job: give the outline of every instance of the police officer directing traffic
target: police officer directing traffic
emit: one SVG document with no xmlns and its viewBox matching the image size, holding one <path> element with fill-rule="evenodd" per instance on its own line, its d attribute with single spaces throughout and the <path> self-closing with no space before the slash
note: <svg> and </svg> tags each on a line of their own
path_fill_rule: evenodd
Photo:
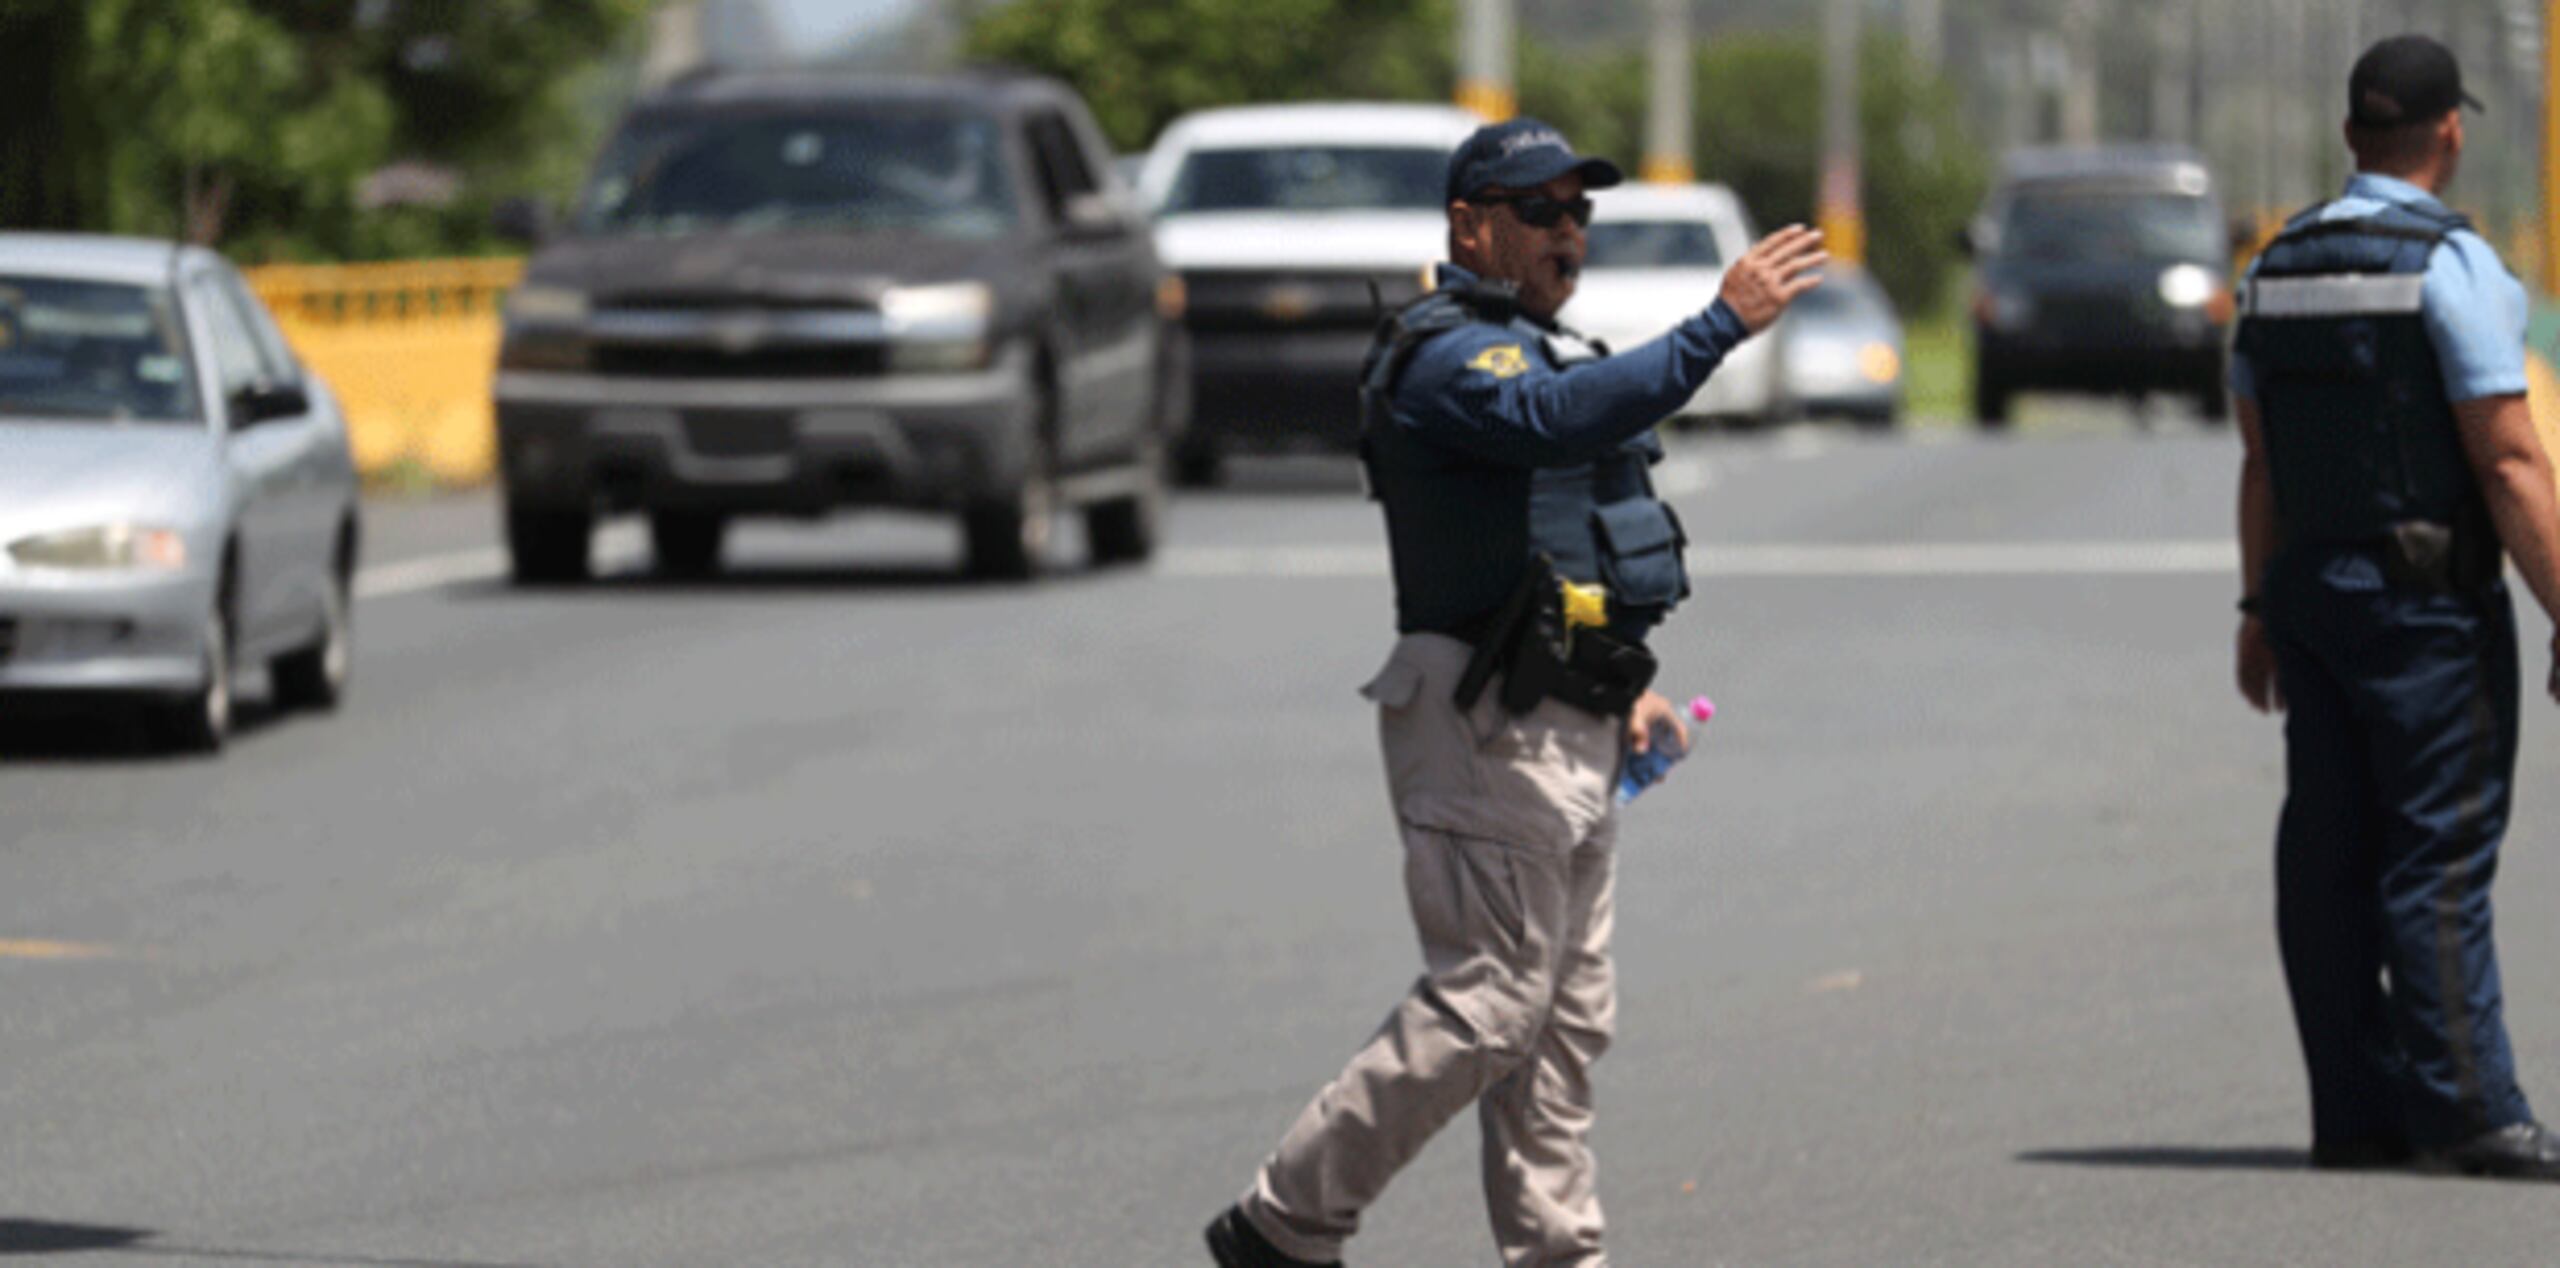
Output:
<svg viewBox="0 0 2560 1268">
<path fill-rule="evenodd" d="M 1662 455 L 1651 429 L 1686 403 L 1728 354 L 1819 280 L 1820 236 L 1799 226 L 1775 233 L 1731 264 L 1717 300 L 1655 341 L 1612 357 L 1554 323 L 1582 268 L 1591 191 L 1621 181 L 1615 164 L 1578 156 L 1552 127 L 1523 118 L 1480 129 L 1452 155 L 1446 189 L 1450 257 L 1430 294 L 1383 322 L 1364 371 L 1362 459 L 1389 536 L 1400 638 L 1363 694 L 1378 704 L 1389 791 L 1405 845 L 1404 881 L 1427 969 L 1373 1037 L 1300 1114 L 1239 1201 L 1210 1224 L 1206 1239 L 1223 1268 L 1331 1264 L 1390 1180 L 1450 1118 L 1474 1104 L 1483 1130 L 1484 1186 L 1497 1246 L 1512 1267 L 1605 1264 L 1588 1131 L 1592 1120 L 1590 1069 L 1613 1034 L 1614 777 L 1625 752 L 1644 749 L 1657 723 L 1687 736 L 1669 703 L 1648 688 L 1654 665 L 1643 639 L 1688 590 L 1679 522 L 1651 490 L 1646 469 Z"/>
<path fill-rule="evenodd" d="M 2244 608 L 2235 651 L 2240 691 L 2259 710 L 2286 710 L 2287 790 L 2277 842 L 2277 935 L 2312 1092 L 2312 1164 L 2328 1168 L 2391 1167 L 2560 1180 L 2560 1141 L 2536 1122 L 2518 1084 L 2503 1013 L 2488 894 L 2508 816 L 2518 740 L 2519 654 L 2500 548 L 2546 612 L 2560 618 L 2560 533 L 2552 471 L 2525 405 L 2525 291 L 2468 222 L 2439 201 L 2463 154 L 2465 93 L 2454 57 L 2429 38 L 2403 35 L 2372 46 L 2351 70 L 2346 138 L 2358 165 L 2342 196 L 2295 216 L 2259 257 L 2248 283 L 2232 373 L 2246 453 L 2239 492 Z"/>
</svg>

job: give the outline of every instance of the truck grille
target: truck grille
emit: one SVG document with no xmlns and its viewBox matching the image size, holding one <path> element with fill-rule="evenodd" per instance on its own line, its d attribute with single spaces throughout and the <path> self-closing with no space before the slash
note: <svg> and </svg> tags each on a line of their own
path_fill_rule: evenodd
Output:
<svg viewBox="0 0 2560 1268">
<path fill-rule="evenodd" d="M 686 444 L 694 454 L 709 458 L 738 458 L 763 457 L 786 453 L 792 449 L 796 434 L 795 416 L 786 412 L 721 410 L 717 411 L 688 411 L 681 417 Z"/>
<path fill-rule="evenodd" d="M 1193 330 L 1205 332 L 1320 330 L 1368 330 L 1382 314 L 1415 298 L 1422 292 L 1419 268 L 1391 273 L 1326 273 L 1261 270 L 1201 270 L 1184 273 L 1188 323 Z"/>
<path fill-rule="evenodd" d="M 885 371 L 886 351 L 878 346 L 846 345 L 805 345 L 757 348 L 734 353 L 714 348 L 600 345 L 593 350 L 592 365 L 598 374 L 642 377 L 734 379 L 861 378 L 876 377 Z"/>
</svg>

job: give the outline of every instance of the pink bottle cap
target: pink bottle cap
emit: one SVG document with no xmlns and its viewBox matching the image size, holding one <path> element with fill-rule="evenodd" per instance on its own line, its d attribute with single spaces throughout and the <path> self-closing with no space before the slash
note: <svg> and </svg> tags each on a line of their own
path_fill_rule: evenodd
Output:
<svg viewBox="0 0 2560 1268">
<path fill-rule="evenodd" d="M 1690 714 L 1695 721 L 1702 723 L 1710 721 L 1716 713 L 1716 706 L 1707 696 L 1699 695 L 1692 699 L 1688 707 Z"/>
</svg>

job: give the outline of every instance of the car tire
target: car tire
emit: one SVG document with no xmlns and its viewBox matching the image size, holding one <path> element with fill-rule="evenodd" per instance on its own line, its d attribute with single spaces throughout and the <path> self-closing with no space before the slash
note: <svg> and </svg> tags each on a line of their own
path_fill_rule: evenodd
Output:
<svg viewBox="0 0 2560 1268">
<path fill-rule="evenodd" d="M 513 581 L 519 585 L 562 585 L 583 582 L 589 577 L 591 567 L 593 516 L 587 512 L 509 506 L 506 512 L 505 526 Z"/>
<path fill-rule="evenodd" d="M 983 580 L 1021 582 L 1035 578 L 1046 565 L 1056 518 L 1056 492 L 1044 454 L 1035 460 L 1014 491 L 1005 498 L 972 507 L 963 513 L 964 569 L 969 576 Z"/>
<path fill-rule="evenodd" d="M 323 712 L 334 711 L 342 701 L 350 675 L 352 650 L 352 618 L 351 597 L 344 569 L 335 571 L 324 593 L 324 627 L 319 639 L 309 646 L 276 658 L 270 665 L 276 703 L 283 708 Z"/>
<path fill-rule="evenodd" d="M 2200 388 L 2196 394 L 2196 407 L 2201 418 L 2209 424 L 2218 425 L 2228 423 L 2230 416 L 2230 401 L 2227 386 L 2217 378 Z"/>
<path fill-rule="evenodd" d="M 1096 567 L 1141 563 L 1152 557 L 1160 537 L 1164 493 L 1160 473 L 1163 465 L 1152 450 L 1139 464 L 1144 482 L 1139 491 L 1098 502 L 1084 510 L 1088 554 Z"/>
<path fill-rule="evenodd" d="M 718 573 L 728 520 L 717 513 L 689 512 L 658 512 L 649 517 L 654 569 L 660 576 L 691 579 L 710 578 Z"/>
<path fill-rule="evenodd" d="M 2014 391 L 2008 382 L 1987 365 L 1977 365 L 1974 392 L 1975 415 L 1979 426 L 1985 430 L 2004 430 L 2012 424 Z"/>
<path fill-rule="evenodd" d="M 153 742 L 162 750 L 183 754 L 206 755 L 220 752 L 229 737 L 233 718 L 233 673 L 230 654 L 229 585 L 226 578 L 207 616 L 202 651 L 204 682 L 194 690 L 155 704 L 147 721 Z"/>
<path fill-rule="evenodd" d="M 1224 484 L 1228 474 L 1222 447 L 1212 440 L 1194 438 L 1184 442 L 1176 452 L 1174 462 L 1174 481 L 1180 487 L 1196 489 L 1214 488 Z"/>
</svg>

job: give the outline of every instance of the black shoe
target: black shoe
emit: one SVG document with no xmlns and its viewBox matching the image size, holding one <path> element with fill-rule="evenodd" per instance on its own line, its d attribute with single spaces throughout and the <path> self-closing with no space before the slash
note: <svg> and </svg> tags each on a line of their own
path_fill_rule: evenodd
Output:
<svg viewBox="0 0 2560 1268">
<path fill-rule="evenodd" d="M 2560 1180 L 2560 1138 L 2535 1121 L 2528 1120 L 2500 1128 L 2442 1148 L 2425 1151 L 2418 1159 L 2420 1169 L 2434 1173 L 2532 1180 Z"/>
<path fill-rule="evenodd" d="M 2310 1152 L 2310 1164 L 2314 1169 L 2348 1171 L 2386 1170 L 2407 1166 L 2416 1159 L 2416 1151 L 2404 1140 L 2386 1137 L 2330 1142 L 2315 1142 Z"/>
<path fill-rule="evenodd" d="M 1339 1262 L 1317 1264 L 1289 1257 L 1273 1247 L 1243 1215 L 1238 1207 L 1231 1206 L 1207 1226 L 1205 1237 L 1210 1250 L 1220 1268 L 1343 1268 Z"/>
</svg>

